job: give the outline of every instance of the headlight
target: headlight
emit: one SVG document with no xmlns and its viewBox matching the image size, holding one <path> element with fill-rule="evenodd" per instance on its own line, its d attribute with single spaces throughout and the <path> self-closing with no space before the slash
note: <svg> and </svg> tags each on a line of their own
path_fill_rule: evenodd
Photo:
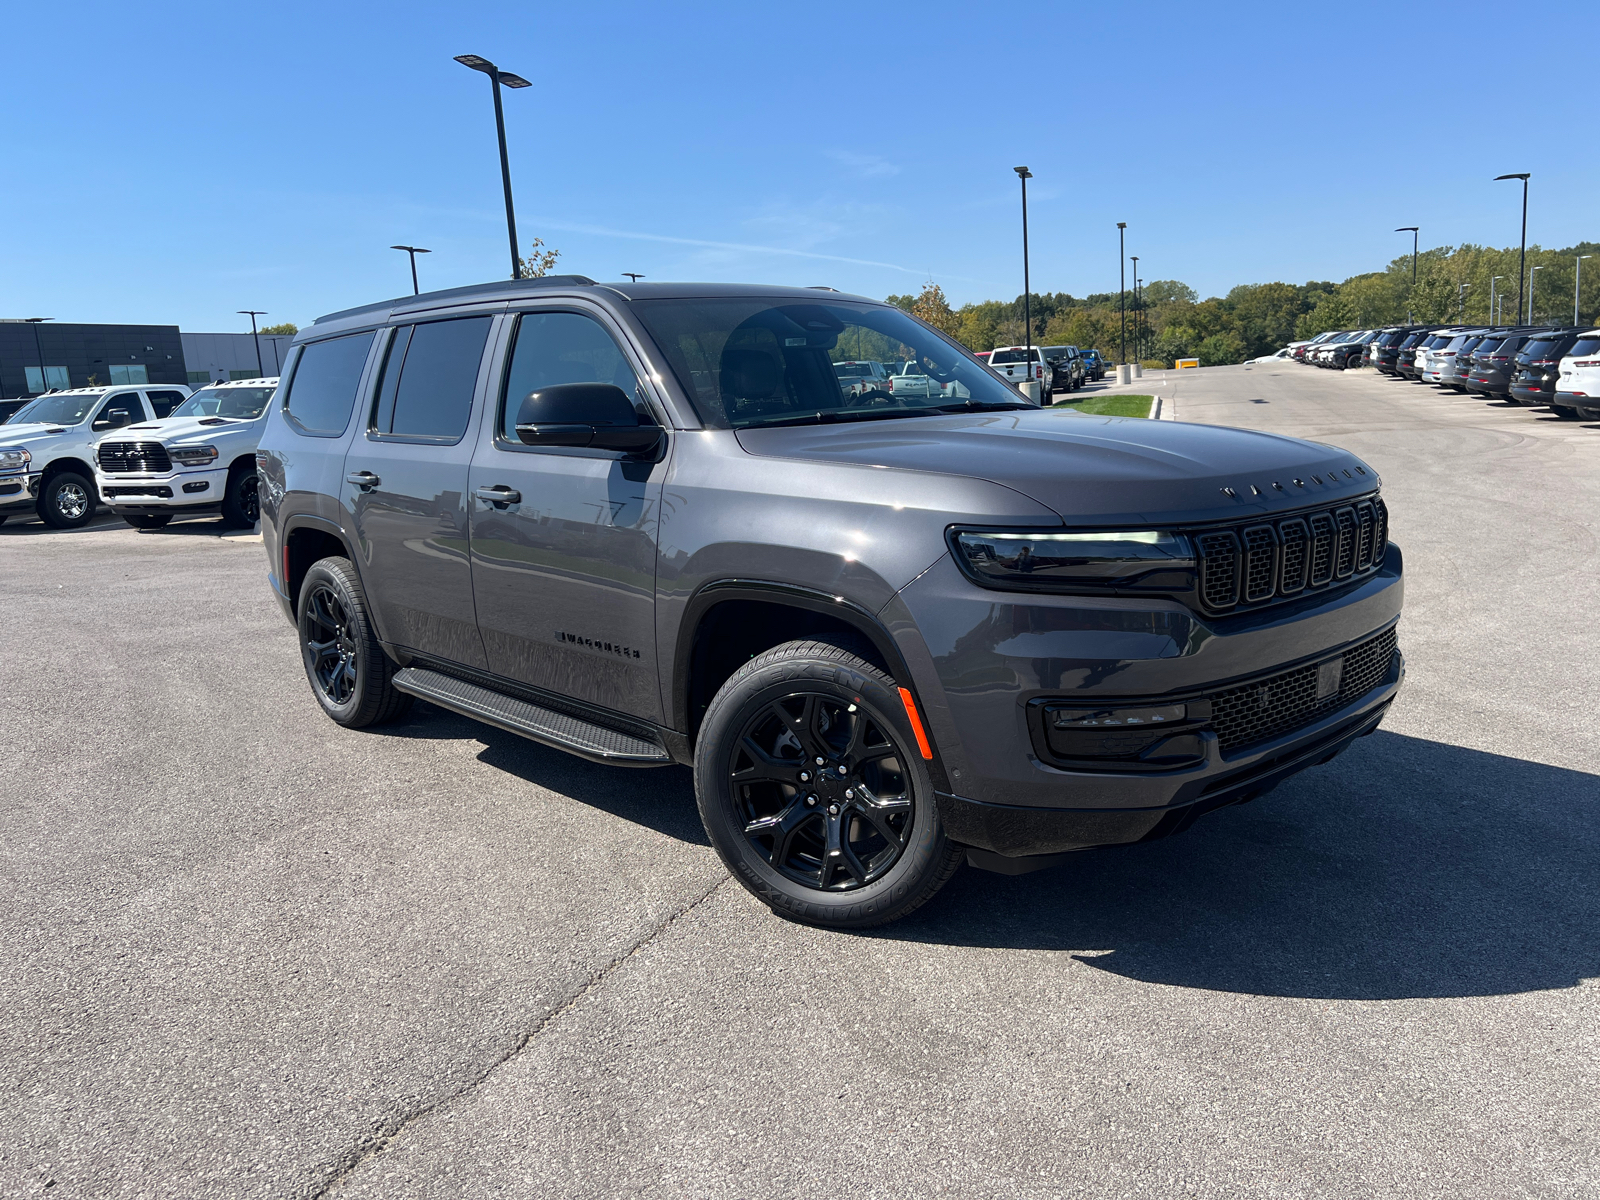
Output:
<svg viewBox="0 0 1600 1200">
<path fill-rule="evenodd" d="M 24 448 L 2 448 L 0 452 L 0 472 L 18 471 L 24 469 L 31 461 L 31 452 Z"/>
<path fill-rule="evenodd" d="M 169 449 L 169 456 L 174 463 L 183 466 L 203 466 L 215 461 L 219 455 L 216 447 L 208 445 L 176 448 Z"/>
<path fill-rule="evenodd" d="M 952 532 L 951 543 L 959 565 L 968 576 L 981 585 L 1003 589 L 1135 592 L 1183 590 L 1193 586 L 1195 560 L 1193 547 L 1186 536 L 1164 531 L 1046 532 L 961 530 Z"/>
</svg>

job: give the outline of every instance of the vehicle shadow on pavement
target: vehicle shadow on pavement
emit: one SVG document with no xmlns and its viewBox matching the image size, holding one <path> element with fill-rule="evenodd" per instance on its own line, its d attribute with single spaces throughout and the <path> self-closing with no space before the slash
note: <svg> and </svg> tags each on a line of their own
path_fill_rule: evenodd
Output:
<svg viewBox="0 0 1600 1200">
<path fill-rule="evenodd" d="M 484 744 L 477 758 L 487 766 L 512 774 L 531 784 L 683 842 L 710 847 L 696 807 L 692 772 L 683 766 L 625 769 L 591 762 L 419 701 L 408 718 L 399 724 L 373 727 L 372 733 L 394 737 L 459 738 Z"/>
<path fill-rule="evenodd" d="M 1570 987 L 1600 974 L 1600 776 L 1381 731 L 1358 742 L 1334 763 L 1306 772 L 1254 803 L 1205 816 L 1185 834 L 1142 846 L 1088 852 L 1064 866 L 1014 878 L 966 868 L 923 910 L 873 936 L 955 945 L 1071 952 L 1086 965 L 1142 982 L 1247 994 L 1334 999 L 1386 999 L 1498 995 Z"/>
</svg>

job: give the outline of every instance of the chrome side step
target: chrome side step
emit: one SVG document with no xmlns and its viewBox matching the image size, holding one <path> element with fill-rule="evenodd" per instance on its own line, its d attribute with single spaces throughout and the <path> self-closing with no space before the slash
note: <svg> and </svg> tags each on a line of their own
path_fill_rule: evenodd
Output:
<svg viewBox="0 0 1600 1200">
<path fill-rule="evenodd" d="M 663 747 L 643 738 L 595 724 L 578 717 L 548 709 L 442 673 L 419 667 L 404 667 L 391 680 L 397 689 L 459 714 L 594 761 L 621 766 L 669 766 L 674 761 Z"/>
</svg>

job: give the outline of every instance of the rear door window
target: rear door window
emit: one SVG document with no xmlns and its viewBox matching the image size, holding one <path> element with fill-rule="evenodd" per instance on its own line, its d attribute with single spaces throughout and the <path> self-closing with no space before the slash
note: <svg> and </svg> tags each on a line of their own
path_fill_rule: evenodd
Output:
<svg viewBox="0 0 1600 1200">
<path fill-rule="evenodd" d="M 457 442 L 466 430 L 483 353 L 493 318 L 483 316 L 425 323 L 397 328 L 385 360 L 372 427 L 377 435 L 445 442 Z"/>
<path fill-rule="evenodd" d="M 370 331 L 309 343 L 303 347 L 289 384 L 283 408 L 292 425 L 301 433 L 319 437 L 339 437 L 347 427 L 374 334 Z"/>
</svg>

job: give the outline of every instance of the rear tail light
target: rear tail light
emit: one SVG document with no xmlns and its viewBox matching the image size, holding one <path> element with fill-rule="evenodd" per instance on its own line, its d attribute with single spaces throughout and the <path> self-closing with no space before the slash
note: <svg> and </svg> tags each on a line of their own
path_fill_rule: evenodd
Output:
<svg viewBox="0 0 1600 1200">
<path fill-rule="evenodd" d="M 1583 360 L 1579 361 L 1574 361 L 1573 367 L 1600 367 L 1600 360 Z"/>
</svg>

